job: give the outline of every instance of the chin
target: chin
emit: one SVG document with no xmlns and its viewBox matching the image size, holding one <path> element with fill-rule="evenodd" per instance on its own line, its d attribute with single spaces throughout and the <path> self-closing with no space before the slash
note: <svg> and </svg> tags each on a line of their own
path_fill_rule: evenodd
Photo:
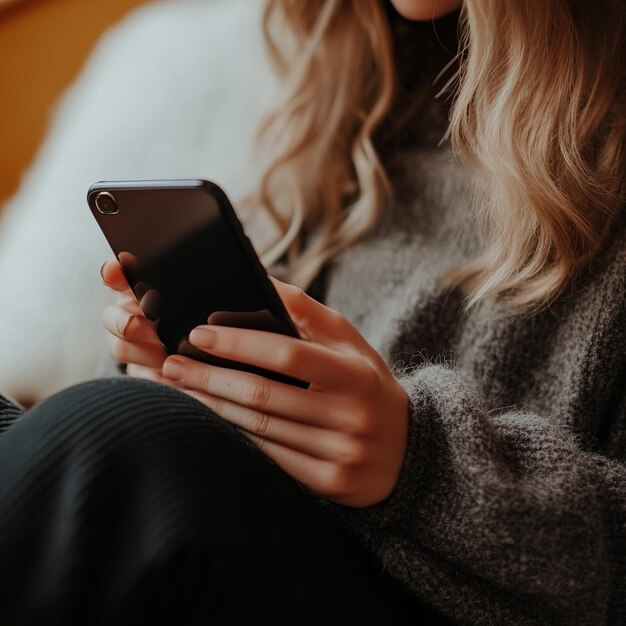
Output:
<svg viewBox="0 0 626 626">
<path fill-rule="evenodd" d="M 462 0 L 391 0 L 391 2 L 400 15 L 411 20 L 424 21 L 438 18 L 460 8 L 462 4 Z"/>
</svg>

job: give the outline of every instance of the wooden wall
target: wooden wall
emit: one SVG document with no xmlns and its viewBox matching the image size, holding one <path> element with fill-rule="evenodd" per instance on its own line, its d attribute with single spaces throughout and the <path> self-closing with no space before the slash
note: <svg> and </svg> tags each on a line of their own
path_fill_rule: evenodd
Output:
<svg viewBox="0 0 626 626">
<path fill-rule="evenodd" d="M 46 130 L 51 108 L 63 90 L 75 77 L 100 34 L 110 25 L 122 18 L 129 10 L 149 0 L 0 0 L 0 205 L 16 190 L 21 174 L 33 157 Z"/>
</svg>

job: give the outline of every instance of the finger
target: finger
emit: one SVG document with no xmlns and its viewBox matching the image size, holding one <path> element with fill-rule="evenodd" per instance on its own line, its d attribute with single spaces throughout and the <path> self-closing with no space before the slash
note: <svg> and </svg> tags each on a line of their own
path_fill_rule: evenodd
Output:
<svg viewBox="0 0 626 626">
<path fill-rule="evenodd" d="M 145 318 L 148 324 L 154 328 L 158 326 L 159 319 L 151 320 L 146 317 L 146 313 L 138 302 L 136 298 L 126 295 L 120 295 L 116 305 L 120 306 L 131 315 L 136 315 L 142 318 Z"/>
<path fill-rule="evenodd" d="M 116 304 L 122 308 L 130 315 L 137 315 L 141 317 L 145 317 L 144 316 L 143 312 L 139 305 L 135 299 L 129 296 L 123 296 L 122 294 Z"/>
<path fill-rule="evenodd" d="M 341 473 L 337 471 L 337 466 L 331 462 L 315 458 L 277 443 L 252 434 L 246 431 L 241 431 L 245 436 L 284 471 L 304 486 L 315 495 L 340 501 L 340 498 L 343 494 Z"/>
<path fill-rule="evenodd" d="M 163 375 L 176 381 L 186 387 L 236 403 L 258 412 L 268 413 L 302 423 L 310 424 L 325 428 L 340 428 L 350 424 L 351 417 L 348 406 L 339 400 L 334 407 L 336 398 L 331 395 L 308 391 L 289 384 L 279 382 L 248 372 L 202 363 L 180 355 L 168 357 L 162 368 Z"/>
<path fill-rule="evenodd" d="M 271 280 L 275 286 L 280 297 L 297 327 L 315 342 L 333 347 L 343 352 L 362 355 L 377 364 L 381 364 L 382 358 L 349 321 L 337 311 L 326 306 L 311 297 L 298 287 L 283 282 L 270 276 Z"/>
<path fill-rule="evenodd" d="M 160 373 L 160 370 L 141 366 L 132 363 L 127 366 L 126 370 L 126 374 L 130 377 L 134 378 L 138 378 L 155 381 L 159 377 L 163 378 Z"/>
<path fill-rule="evenodd" d="M 345 472 L 336 463 L 315 457 L 263 437 L 239 427 L 240 432 L 250 440 L 257 448 L 271 459 L 284 471 L 314 494 L 321 497 L 332 498 L 339 502 L 346 497 L 346 489 Z M 218 416 L 222 415 L 224 405 L 215 405 L 215 398 L 209 394 L 194 390 L 184 389 L 183 391 L 215 412 Z"/>
<path fill-rule="evenodd" d="M 190 333 L 189 341 L 197 348 L 211 354 L 278 372 L 329 390 L 364 390 L 374 384 L 373 378 L 376 373 L 368 362 L 361 356 L 343 353 L 326 346 L 271 332 L 220 326 L 207 326 L 199 326 Z"/>
<path fill-rule="evenodd" d="M 160 345 L 160 341 L 151 323 L 142 316 L 131 313 L 126 309 L 117 305 L 109 305 L 103 310 L 102 320 L 105 328 L 116 337 L 132 342 Z"/>
<path fill-rule="evenodd" d="M 138 276 L 141 272 L 141 264 L 138 257 L 131 253 L 127 251 L 122 251 L 117 254 L 117 259 L 120 265 L 123 269 L 126 275 Z"/>
<path fill-rule="evenodd" d="M 132 296 L 132 292 L 129 287 L 128 283 L 121 266 L 116 259 L 110 259 L 104 263 L 101 269 L 101 274 L 103 282 L 109 287 L 114 290 L 121 293 L 127 294 Z"/>
<path fill-rule="evenodd" d="M 366 457 L 362 442 L 343 433 L 286 419 L 261 411 L 257 411 L 237 403 L 209 394 L 202 394 L 202 402 L 222 418 L 236 426 L 252 434 L 320 459 L 330 460 L 343 465 L 356 465 Z"/>
<path fill-rule="evenodd" d="M 161 375 L 160 370 L 137 365 L 133 364 L 129 364 L 126 370 L 126 374 L 131 377 L 148 380 L 162 384 L 185 391 L 184 387 L 176 382 Z"/>
<path fill-rule="evenodd" d="M 121 363 L 134 364 L 156 369 L 160 369 L 167 355 L 162 346 L 153 344 L 130 342 L 113 336 L 111 344 L 111 351 L 115 359 Z"/>
<path fill-rule="evenodd" d="M 148 288 L 142 296 L 139 304 L 144 316 L 149 320 L 156 323 L 161 314 L 162 308 L 162 297 L 160 292 L 153 288 Z"/>
</svg>

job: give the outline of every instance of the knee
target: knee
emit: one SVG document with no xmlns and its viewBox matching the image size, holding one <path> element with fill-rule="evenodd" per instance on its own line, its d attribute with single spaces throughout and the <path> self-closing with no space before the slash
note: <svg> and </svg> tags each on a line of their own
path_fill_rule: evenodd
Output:
<svg viewBox="0 0 626 626">
<path fill-rule="evenodd" d="M 107 486 L 97 497 L 108 491 L 109 508 L 129 508 L 149 520 L 148 526 L 162 537 L 155 544 L 164 550 L 164 541 L 172 549 L 190 537 L 203 541 L 208 529 L 226 545 L 238 540 L 232 530 L 258 518 L 263 510 L 274 512 L 277 502 L 282 502 L 280 486 L 294 489 L 293 483 L 234 427 L 195 399 L 173 388 L 148 381 L 124 378 L 88 382 L 66 390 L 59 399 L 66 408 L 74 403 L 75 419 L 69 418 L 71 423 L 81 422 L 67 448 L 75 462 L 67 465 L 68 472 L 88 477 L 89 482 Z"/>
<path fill-rule="evenodd" d="M 154 424 L 173 416 L 187 416 L 192 419 L 206 419 L 214 416 L 211 410 L 205 407 L 195 399 L 174 388 L 155 382 L 123 376 L 125 377 L 97 379 L 75 385 L 58 392 L 31 410 L 30 414 L 44 414 L 46 422 L 53 424 L 60 421 L 67 427 L 68 421 L 74 420 L 83 424 L 96 422 L 103 428 L 114 428 L 119 424 L 121 428 L 145 426 L 148 430 Z"/>
<path fill-rule="evenodd" d="M 32 422 L 37 436 L 52 445 L 60 446 L 70 458 L 86 458 L 102 470 L 112 464 L 124 474 L 133 475 L 146 471 L 157 472 L 159 466 L 178 467 L 178 471 L 201 457 L 206 461 L 223 456 L 223 449 L 236 448 L 241 444 L 242 435 L 198 401 L 176 389 L 149 381 L 122 377 L 110 379 L 97 379 L 68 388 L 52 396 L 32 409 L 28 415 L 28 421 Z"/>
<path fill-rule="evenodd" d="M 199 542 L 223 540 L 225 545 L 239 545 L 241 539 L 237 529 L 258 524 L 261 519 L 271 520 L 289 498 L 300 491 L 295 483 L 273 464 L 236 429 L 196 400 L 177 390 L 153 382 L 123 378 L 90 381 L 67 389 L 49 398 L 29 411 L 21 428 L 12 432 L 13 442 L 24 443 L 24 472 L 35 482 L 56 481 L 57 487 L 52 492 L 65 494 L 67 507 L 94 511 L 112 524 L 139 524 L 146 537 L 157 537 L 147 551 L 174 550 L 191 538 Z"/>
<path fill-rule="evenodd" d="M 132 420 L 147 419 L 147 415 L 151 416 L 174 410 L 196 415 L 205 415 L 211 411 L 189 395 L 169 386 L 151 381 L 124 376 L 119 377 L 96 379 L 69 387 L 48 398 L 43 404 L 49 414 L 79 412 L 86 416 L 97 415 L 119 416 Z"/>
</svg>

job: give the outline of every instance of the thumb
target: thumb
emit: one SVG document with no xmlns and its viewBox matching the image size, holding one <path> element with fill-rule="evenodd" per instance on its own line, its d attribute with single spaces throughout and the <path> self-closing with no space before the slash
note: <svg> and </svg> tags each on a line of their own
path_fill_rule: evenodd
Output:
<svg viewBox="0 0 626 626">
<path fill-rule="evenodd" d="M 110 259 L 103 264 L 100 271 L 103 283 L 110 288 L 117 292 L 127 295 L 133 295 L 129 287 L 128 283 L 121 266 L 116 259 Z"/>
<path fill-rule="evenodd" d="M 286 308 L 299 330 L 310 337 L 312 341 L 331 347 L 341 352 L 354 354 L 379 361 L 381 357 L 350 322 L 337 311 L 324 305 L 307 294 L 299 287 L 285 283 L 275 278 L 269 276 Z"/>
</svg>

